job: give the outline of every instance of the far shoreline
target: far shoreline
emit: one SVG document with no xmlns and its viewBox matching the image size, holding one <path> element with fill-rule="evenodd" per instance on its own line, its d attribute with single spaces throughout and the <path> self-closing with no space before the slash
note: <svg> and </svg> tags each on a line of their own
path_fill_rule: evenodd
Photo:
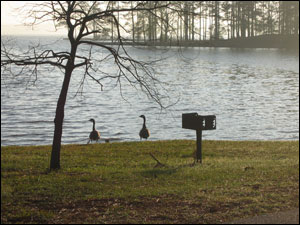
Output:
<svg viewBox="0 0 300 225">
<path fill-rule="evenodd" d="M 125 46 L 144 47 L 167 47 L 165 48 L 174 47 L 184 48 L 191 47 L 198 47 L 221 48 L 235 48 L 242 49 L 247 48 L 252 49 L 256 48 L 263 49 L 261 48 L 272 49 L 283 49 L 294 50 L 299 52 L 299 35 L 260 35 L 260 36 L 240 38 L 229 39 L 209 40 L 198 40 L 190 41 L 176 40 L 162 41 L 158 40 L 154 41 L 134 41 L 134 42 L 130 39 L 123 39 L 121 43 Z M 9 37 L 14 38 L 19 38 L 17 37 L 26 38 L 50 38 L 67 41 L 69 40 L 66 36 L 58 35 L 13 35 L 5 34 L 1 35 L 1 39 Z M 99 44 L 106 45 L 120 45 L 120 41 L 113 41 L 108 38 L 104 39 L 84 38 L 84 40 L 94 41 Z"/>
<path fill-rule="evenodd" d="M 299 35 L 260 35 L 260 36 L 240 38 L 229 39 L 211 40 L 200 40 L 188 41 L 176 40 L 162 41 L 158 40 L 154 41 L 139 41 L 125 40 L 121 42 L 125 46 L 135 46 L 158 47 L 211 47 L 234 48 L 269 48 L 290 49 L 299 50 Z M 85 40 L 95 41 L 100 44 L 107 45 L 120 45 L 120 41 L 112 41 L 108 39 L 103 40 L 99 39 L 86 38 Z M 65 37 L 64 40 L 68 40 Z"/>
</svg>

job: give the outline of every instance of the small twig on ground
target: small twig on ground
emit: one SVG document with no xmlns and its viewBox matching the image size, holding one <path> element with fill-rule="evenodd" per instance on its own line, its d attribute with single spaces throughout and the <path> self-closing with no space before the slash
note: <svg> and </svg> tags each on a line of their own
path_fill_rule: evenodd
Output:
<svg viewBox="0 0 300 225">
<path fill-rule="evenodd" d="M 152 155 L 154 154 L 150 153 L 149 154 L 157 163 L 154 167 L 154 168 L 161 167 L 166 167 L 166 165 L 161 163 L 155 156 Z"/>
</svg>

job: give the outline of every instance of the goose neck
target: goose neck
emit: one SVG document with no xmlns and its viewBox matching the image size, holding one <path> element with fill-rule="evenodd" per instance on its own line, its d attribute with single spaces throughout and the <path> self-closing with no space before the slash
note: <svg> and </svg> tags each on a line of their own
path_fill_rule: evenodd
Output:
<svg viewBox="0 0 300 225">
<path fill-rule="evenodd" d="M 93 129 L 95 132 L 95 121 L 93 121 Z"/>
<path fill-rule="evenodd" d="M 147 118 L 143 117 L 143 127 L 146 127 L 146 119 Z"/>
</svg>

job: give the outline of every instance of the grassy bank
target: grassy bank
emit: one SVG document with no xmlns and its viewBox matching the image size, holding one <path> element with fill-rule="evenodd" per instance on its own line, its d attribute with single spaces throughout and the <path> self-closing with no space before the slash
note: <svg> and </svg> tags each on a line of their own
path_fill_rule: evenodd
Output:
<svg viewBox="0 0 300 225">
<path fill-rule="evenodd" d="M 178 140 L 168 141 L 93 144 L 87 145 L 66 145 L 62 147 L 61 158 L 61 170 L 54 172 L 49 172 L 49 166 L 51 146 L 39 146 L 21 147 L 17 146 L 1 147 L 1 223 L 7 223 L 219 223 L 253 215 L 299 207 L 299 141 L 258 142 L 252 141 L 237 142 L 233 141 L 203 141 L 203 164 L 193 164 L 193 152 L 195 148 L 195 141 Z M 159 167 L 149 153 L 153 154 L 165 167 Z"/>
</svg>

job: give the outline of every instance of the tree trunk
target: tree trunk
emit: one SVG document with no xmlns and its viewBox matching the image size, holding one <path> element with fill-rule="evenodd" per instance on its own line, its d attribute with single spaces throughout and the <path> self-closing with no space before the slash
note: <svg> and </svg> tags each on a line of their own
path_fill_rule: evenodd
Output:
<svg viewBox="0 0 300 225">
<path fill-rule="evenodd" d="M 74 68 L 72 65 L 68 65 L 70 66 L 67 66 L 65 71 L 65 75 L 61 91 L 58 101 L 57 105 L 55 118 L 54 121 L 55 127 L 53 140 L 51 157 L 50 168 L 51 170 L 56 169 L 60 169 L 60 157 L 61 141 L 63 125 L 64 115 L 64 108 L 66 101 L 71 75 Z"/>
<path fill-rule="evenodd" d="M 202 29 L 202 25 L 201 20 L 202 20 L 201 15 L 202 11 L 201 7 L 201 3 L 200 1 L 199 12 L 199 41 L 203 40 L 202 39 L 201 34 L 202 36 L 202 31 L 201 33 Z"/>
<path fill-rule="evenodd" d="M 215 22 L 214 20 L 215 24 L 215 32 L 214 36 L 215 40 L 218 40 L 219 38 L 219 2 L 217 1 L 215 1 L 215 13 L 214 17 L 216 18 L 214 18 Z"/>
<path fill-rule="evenodd" d="M 134 17 L 134 13 L 132 10 L 131 15 L 132 22 L 131 20 L 132 24 L 132 41 L 134 44 L 135 40 L 135 26 Z M 131 0 L 131 8 L 133 8 L 133 3 Z M 118 2 L 119 4 L 119 1 Z"/>
<path fill-rule="evenodd" d="M 169 18 L 167 9 L 166 8 L 165 16 L 165 20 L 166 22 L 164 26 L 165 26 L 164 37 L 165 35 L 164 40 L 167 41 L 168 40 L 168 36 L 169 24 Z"/>
<path fill-rule="evenodd" d="M 188 22 L 189 18 L 189 6 L 187 1 L 184 1 L 184 40 L 187 41 L 189 40 L 189 20 Z"/>
<path fill-rule="evenodd" d="M 194 41 L 195 37 L 195 27 L 194 29 L 195 21 L 194 22 L 195 18 L 194 14 L 195 12 L 194 13 L 195 9 L 194 3 L 192 0 L 192 4 L 191 2 L 192 6 L 191 5 L 192 14 L 192 19 L 191 17 L 192 21 L 191 29 L 192 37 L 192 41 Z"/>
</svg>

